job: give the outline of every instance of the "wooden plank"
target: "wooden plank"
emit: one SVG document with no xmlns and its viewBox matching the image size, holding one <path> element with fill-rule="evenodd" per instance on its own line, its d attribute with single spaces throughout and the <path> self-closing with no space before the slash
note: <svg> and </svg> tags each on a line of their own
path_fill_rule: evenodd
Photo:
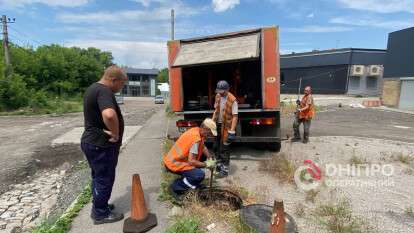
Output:
<svg viewBox="0 0 414 233">
<path fill-rule="evenodd" d="M 208 41 L 196 43 L 182 44 L 177 57 L 173 65 L 175 67 L 219 62 L 255 58 L 259 58 L 259 43 L 260 33 L 237 37 Z"/>
</svg>

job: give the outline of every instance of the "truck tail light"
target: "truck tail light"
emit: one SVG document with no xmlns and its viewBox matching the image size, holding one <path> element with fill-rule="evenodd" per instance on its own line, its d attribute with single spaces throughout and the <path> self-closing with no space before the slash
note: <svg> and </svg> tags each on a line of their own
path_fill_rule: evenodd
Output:
<svg viewBox="0 0 414 233">
<path fill-rule="evenodd" d="M 250 122 L 251 125 L 274 125 L 275 123 L 275 119 L 273 118 L 261 118 L 257 119 L 252 119 Z"/>
<path fill-rule="evenodd" d="M 176 122 L 176 126 L 179 127 L 196 127 L 199 125 L 196 122 L 192 121 L 182 120 L 180 120 Z"/>
</svg>

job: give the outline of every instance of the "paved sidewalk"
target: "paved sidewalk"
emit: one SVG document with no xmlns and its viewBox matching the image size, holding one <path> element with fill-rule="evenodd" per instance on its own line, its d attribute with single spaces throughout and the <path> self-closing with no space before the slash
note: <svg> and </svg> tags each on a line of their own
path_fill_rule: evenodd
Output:
<svg viewBox="0 0 414 233">
<path fill-rule="evenodd" d="M 151 212 L 156 214 L 158 219 L 158 226 L 148 232 L 158 233 L 163 232 L 168 225 L 168 207 L 158 202 L 157 199 L 161 176 L 161 146 L 167 127 L 167 120 L 165 116 L 164 110 L 160 110 L 150 118 L 137 134 L 129 143 L 120 154 L 116 177 L 111 200 L 110 202 L 114 203 L 117 211 L 124 213 L 126 217 L 130 217 L 130 200 L 132 175 L 136 173 L 140 174 L 141 180 L 143 187 L 147 206 Z M 118 233 L 122 232 L 123 226 L 123 221 L 111 224 L 93 225 L 90 215 L 91 204 L 87 204 L 74 221 L 72 225 L 71 233 L 100 233 L 104 232 L 113 233 Z"/>
</svg>

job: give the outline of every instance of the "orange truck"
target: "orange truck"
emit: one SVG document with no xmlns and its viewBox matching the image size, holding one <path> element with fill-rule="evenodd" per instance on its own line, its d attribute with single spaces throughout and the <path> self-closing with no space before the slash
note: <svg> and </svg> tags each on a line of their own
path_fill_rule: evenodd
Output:
<svg viewBox="0 0 414 233">
<path fill-rule="evenodd" d="M 235 142 L 261 144 L 272 150 L 280 150 L 281 135 L 280 130 L 280 83 L 278 27 L 266 27 L 255 29 L 188 39 L 168 41 L 169 82 L 170 86 L 170 103 L 172 111 L 183 117 L 175 123 L 181 132 L 200 124 L 205 117 L 212 117 L 214 106 L 215 88 L 218 80 L 226 80 L 230 85 L 230 91 L 237 97 L 239 109 L 239 120 L 236 130 L 236 137 Z"/>
</svg>

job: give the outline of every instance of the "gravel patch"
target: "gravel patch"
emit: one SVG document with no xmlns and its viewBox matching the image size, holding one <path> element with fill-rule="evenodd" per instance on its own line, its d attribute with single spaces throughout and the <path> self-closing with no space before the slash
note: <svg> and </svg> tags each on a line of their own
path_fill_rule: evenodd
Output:
<svg viewBox="0 0 414 233">
<path fill-rule="evenodd" d="M 268 194 L 263 198 L 264 204 L 271 205 L 276 197 L 281 197 L 285 204 L 285 210 L 295 218 L 300 232 L 327 232 L 316 220 L 312 214 L 316 207 L 329 202 L 338 203 L 342 200 L 348 201 L 351 205 L 352 213 L 356 218 L 363 219 L 378 232 L 389 233 L 401 233 L 414 232 L 414 219 L 407 214 L 407 209 L 414 206 L 414 172 L 410 172 L 414 167 L 414 144 L 380 139 L 334 136 L 336 137 L 312 137 L 310 144 L 283 142 L 282 152 L 288 155 L 290 161 L 297 166 L 303 165 L 306 158 L 315 162 L 322 168 L 325 185 L 321 186 L 312 201 L 307 198 L 307 194 L 296 186 L 296 184 L 282 183 L 269 173 L 259 171 L 260 161 L 263 157 L 258 158 L 247 152 L 235 150 L 231 166 L 231 177 L 219 180 L 219 184 L 225 184 L 227 179 L 239 179 L 241 186 L 258 195 Z M 382 172 L 366 173 L 367 169 L 363 168 L 360 174 L 347 173 L 347 167 L 356 162 L 372 170 L 372 166 L 389 167 L 393 168 L 392 176 L 388 169 L 385 176 Z M 342 173 L 338 170 L 334 173 L 327 170 L 327 164 L 343 168 Z M 326 183 L 333 180 L 340 181 L 350 181 L 347 183 L 334 185 Z M 303 208 L 304 214 L 297 215 L 299 206 Z"/>
</svg>

